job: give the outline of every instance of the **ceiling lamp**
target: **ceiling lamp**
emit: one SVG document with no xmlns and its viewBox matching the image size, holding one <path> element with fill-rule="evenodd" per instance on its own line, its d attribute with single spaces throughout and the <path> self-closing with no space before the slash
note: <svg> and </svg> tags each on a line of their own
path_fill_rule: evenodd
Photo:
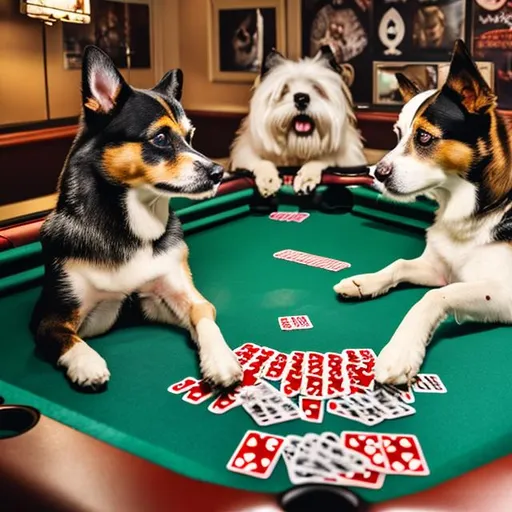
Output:
<svg viewBox="0 0 512 512">
<path fill-rule="evenodd" d="M 90 0 L 20 0 L 20 7 L 21 13 L 26 14 L 27 16 L 43 20 L 46 24 L 51 25 L 57 21 L 87 24 L 91 22 L 91 17 Z"/>
</svg>

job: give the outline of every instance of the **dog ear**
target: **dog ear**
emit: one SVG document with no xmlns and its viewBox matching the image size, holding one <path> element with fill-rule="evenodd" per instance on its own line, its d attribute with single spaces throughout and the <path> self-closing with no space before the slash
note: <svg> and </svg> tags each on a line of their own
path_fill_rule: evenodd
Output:
<svg viewBox="0 0 512 512">
<path fill-rule="evenodd" d="M 406 103 L 415 96 L 421 92 L 418 86 L 412 81 L 403 74 L 401 73 L 396 73 L 395 75 L 398 82 L 399 90 L 404 101 Z"/>
<path fill-rule="evenodd" d="M 263 78 L 270 70 L 286 61 L 286 59 L 280 52 L 273 48 L 266 56 L 263 61 L 260 72 L 260 78 Z"/>
<path fill-rule="evenodd" d="M 111 114 L 116 106 L 124 102 L 127 96 L 131 93 L 131 89 L 117 69 L 110 57 L 98 47 L 90 45 L 85 48 L 82 66 L 82 101 L 86 117 L 102 117 Z"/>
<path fill-rule="evenodd" d="M 328 45 L 322 45 L 317 55 L 317 58 L 322 58 L 326 60 L 332 69 L 336 72 L 341 75 L 342 73 L 342 69 L 338 63 L 334 54 L 330 46 Z"/>
<path fill-rule="evenodd" d="M 183 86 L 183 82 L 184 78 L 183 73 L 181 69 L 177 68 L 178 69 L 173 69 L 167 72 L 156 86 L 152 90 L 160 93 L 164 95 L 174 97 L 177 101 L 181 101 Z"/>
<path fill-rule="evenodd" d="M 497 98 L 483 77 L 462 40 L 456 40 L 447 79 L 444 87 L 454 91 L 459 97 L 462 104 L 469 113 L 482 113 L 496 107 L 497 102 Z"/>
</svg>

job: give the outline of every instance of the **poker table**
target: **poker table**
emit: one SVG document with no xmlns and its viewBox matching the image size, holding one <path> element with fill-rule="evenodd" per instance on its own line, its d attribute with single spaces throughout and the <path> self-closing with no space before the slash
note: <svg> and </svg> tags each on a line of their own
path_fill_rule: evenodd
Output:
<svg viewBox="0 0 512 512">
<path fill-rule="evenodd" d="M 318 509 L 323 511 L 512 510 L 512 416 L 509 405 L 512 399 L 508 363 L 512 358 L 511 327 L 445 322 L 431 343 L 422 371 L 439 374 L 448 390 L 446 394 L 416 394 L 416 414 L 370 427 L 326 413 L 321 425 L 300 420 L 259 428 L 241 406 L 219 416 L 208 412 L 208 402 L 195 406 L 166 391 L 169 385 L 187 376 L 199 377 L 196 353 L 185 332 L 174 327 L 144 323 L 133 302 L 129 300 L 118 325 L 110 333 L 89 341 L 108 362 L 113 377 L 102 393 L 81 393 L 69 385 L 63 374 L 39 357 L 27 325 L 43 276 L 39 241 L 0 252 L 0 394 L 5 402 L 0 408 L 0 510 L 114 511 L 293 511 Z M 403 286 L 383 298 L 361 302 L 340 302 L 331 287 L 345 276 L 377 270 L 397 259 L 419 256 L 424 244 L 424 231 L 432 219 L 434 205 L 424 200 L 410 205 L 394 204 L 370 189 L 371 179 L 364 173 L 325 173 L 321 184 L 312 196 L 295 196 L 290 186 L 285 184 L 277 197 L 266 201 L 256 193 L 252 179 L 244 177 L 225 180 L 215 198 L 201 201 L 172 200 L 172 206 L 181 218 L 190 252 L 190 263 L 197 287 L 217 308 L 218 322 L 231 348 L 250 341 L 286 352 L 297 350 L 340 353 L 345 348 L 372 348 L 377 354 L 389 339 L 408 309 L 426 292 L 423 288 Z M 269 479 L 252 478 L 226 470 L 226 463 L 248 429 L 264 430 L 279 435 L 355 430 L 415 434 L 419 439 L 430 469 L 430 476 L 389 476 L 380 490 L 312 485 L 292 486 L 282 459 Z M 352 267 L 336 272 L 276 259 L 272 254 L 284 249 L 293 249 L 349 262 Z M 276 318 L 295 314 L 308 315 L 315 327 L 306 330 L 281 331 Z M 311 215 L 302 223 L 271 221 L 270 211 L 307 211 Z"/>
</svg>

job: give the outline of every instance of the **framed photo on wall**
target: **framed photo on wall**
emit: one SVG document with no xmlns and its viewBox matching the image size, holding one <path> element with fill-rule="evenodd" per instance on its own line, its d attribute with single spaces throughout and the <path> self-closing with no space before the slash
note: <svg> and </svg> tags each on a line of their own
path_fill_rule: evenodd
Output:
<svg viewBox="0 0 512 512">
<path fill-rule="evenodd" d="M 209 70 L 210 80 L 214 82 L 240 82 L 253 83 L 259 72 L 264 56 L 274 48 L 286 55 L 285 12 L 285 0 L 210 0 L 209 21 L 209 39 L 208 43 L 209 55 Z"/>
<path fill-rule="evenodd" d="M 398 83 L 395 75 L 399 72 L 404 74 L 410 79 L 417 84 L 421 91 L 441 87 L 445 82 L 449 73 L 450 62 L 445 61 L 439 62 L 428 62 L 376 61 L 373 65 L 373 103 L 376 105 L 402 105 L 403 101 L 398 88 Z M 493 91 L 495 86 L 494 81 L 494 63 L 486 61 L 477 61 L 476 63 L 482 75 Z"/>
</svg>

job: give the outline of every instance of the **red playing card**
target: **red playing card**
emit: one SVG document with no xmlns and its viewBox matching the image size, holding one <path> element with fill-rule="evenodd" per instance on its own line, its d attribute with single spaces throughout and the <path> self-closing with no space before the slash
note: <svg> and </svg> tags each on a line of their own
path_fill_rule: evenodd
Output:
<svg viewBox="0 0 512 512">
<path fill-rule="evenodd" d="M 220 395 L 209 405 L 208 410 L 215 414 L 223 414 L 227 412 L 232 409 L 241 405 L 240 394 L 240 388 L 239 388 L 232 392 L 226 393 Z"/>
<path fill-rule="evenodd" d="M 289 357 L 287 367 L 285 370 L 281 384 L 281 391 L 285 396 L 290 397 L 296 396 L 300 393 L 303 375 L 303 371 L 305 352 L 299 351 L 293 351 Z"/>
<path fill-rule="evenodd" d="M 344 431 L 341 435 L 341 444 L 346 448 L 366 457 L 368 460 L 368 469 L 381 472 L 385 472 L 387 468 L 387 460 L 381 440 L 378 434 L 364 432 L 350 431 Z"/>
<path fill-rule="evenodd" d="M 305 421 L 316 423 L 322 423 L 324 416 L 324 401 L 320 399 L 303 397 L 304 396 L 299 396 L 299 405 L 301 412 L 301 418 Z"/>
<path fill-rule="evenodd" d="M 418 374 L 414 383 L 413 382 L 412 388 L 415 392 L 432 393 L 447 393 L 447 389 L 438 374 Z"/>
<path fill-rule="evenodd" d="M 262 371 L 262 376 L 268 380 L 275 381 L 281 380 L 282 377 L 287 366 L 288 359 L 288 355 L 283 353 L 278 353 L 266 363 Z"/>
<path fill-rule="evenodd" d="M 314 352 L 307 352 L 305 356 L 305 373 L 310 375 L 314 375 L 323 376 L 324 372 L 325 355 L 320 353 Z"/>
<path fill-rule="evenodd" d="M 179 394 L 183 393 L 187 391 L 196 385 L 199 381 L 198 379 L 191 377 L 186 377 L 180 381 L 173 384 L 167 388 L 168 392 L 175 394 Z"/>
<path fill-rule="evenodd" d="M 286 249 L 273 254 L 275 258 L 324 269 L 336 272 L 351 266 L 349 263 L 329 258 L 318 256 L 303 252 L 290 249 Z"/>
<path fill-rule="evenodd" d="M 348 390 L 345 380 L 344 376 L 339 376 L 335 374 L 328 373 L 324 380 L 324 388 L 322 393 L 325 398 L 332 398 L 340 396 L 347 394 Z"/>
<path fill-rule="evenodd" d="M 287 316 L 278 318 L 278 322 L 281 329 L 287 331 L 294 330 L 309 329 L 313 327 L 313 325 L 311 321 L 307 315 L 298 315 L 294 316 Z"/>
<path fill-rule="evenodd" d="M 237 348 L 233 352 L 237 357 L 239 362 L 243 367 L 247 363 L 260 351 L 261 347 L 256 344 L 248 342 Z"/>
<path fill-rule="evenodd" d="M 363 473 L 348 472 L 346 473 L 340 473 L 340 477 L 345 479 L 344 485 L 349 486 L 360 487 L 374 489 L 379 489 L 383 486 L 385 479 L 385 474 L 380 472 L 369 470 L 367 470 Z"/>
<path fill-rule="evenodd" d="M 274 356 L 277 352 L 276 350 L 265 347 L 262 347 L 258 353 L 247 363 L 243 367 L 244 370 L 243 375 L 242 386 L 251 386 L 255 384 L 259 380 L 264 364 Z"/>
<path fill-rule="evenodd" d="M 209 399 L 213 394 L 213 392 L 209 384 L 205 381 L 201 380 L 187 391 L 181 399 L 192 404 L 198 405 Z"/>
<path fill-rule="evenodd" d="M 386 459 L 386 472 L 392 474 L 411 475 L 416 476 L 429 475 L 430 472 L 419 442 L 416 436 L 407 434 L 379 434 Z"/>
<path fill-rule="evenodd" d="M 322 375 L 304 375 L 302 384 L 301 389 L 301 395 L 309 397 L 323 397 L 323 379 Z"/>
<path fill-rule="evenodd" d="M 262 479 L 266 479 L 270 477 L 279 459 L 283 449 L 285 438 L 280 436 L 273 435 L 256 431 L 248 430 L 236 449 L 227 465 L 227 470 Z"/>
</svg>

